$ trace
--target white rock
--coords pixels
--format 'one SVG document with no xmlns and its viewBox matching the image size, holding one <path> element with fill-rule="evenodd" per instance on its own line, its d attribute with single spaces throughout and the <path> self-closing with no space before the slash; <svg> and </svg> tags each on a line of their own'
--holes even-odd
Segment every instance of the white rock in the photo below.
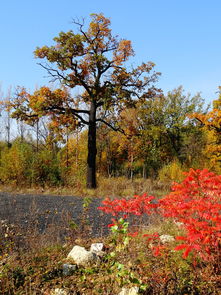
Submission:
<svg viewBox="0 0 221 295">
<path fill-rule="evenodd" d="M 67 258 L 74 261 L 77 265 L 85 266 L 89 264 L 95 263 L 99 261 L 99 257 L 94 253 L 86 250 L 84 247 L 78 246 L 74 246 L 73 248 L 68 255 Z"/>
<path fill-rule="evenodd" d="M 169 243 L 175 241 L 175 240 L 173 236 L 164 234 L 165 235 L 160 235 L 160 237 L 159 237 L 161 242 L 164 243 L 162 244 Z"/>
<path fill-rule="evenodd" d="M 125 288 L 122 288 L 122 291 L 117 295 L 137 295 L 139 292 L 139 288 L 137 287 L 133 287 L 129 289 Z"/>
<path fill-rule="evenodd" d="M 59 288 L 54 289 L 51 293 L 51 295 L 68 295 L 68 292 L 66 290 Z"/>
<path fill-rule="evenodd" d="M 97 253 L 98 251 L 98 253 L 102 251 L 104 247 L 104 244 L 102 243 L 93 243 L 92 245 L 91 243 L 90 251 L 94 253 Z"/>
</svg>

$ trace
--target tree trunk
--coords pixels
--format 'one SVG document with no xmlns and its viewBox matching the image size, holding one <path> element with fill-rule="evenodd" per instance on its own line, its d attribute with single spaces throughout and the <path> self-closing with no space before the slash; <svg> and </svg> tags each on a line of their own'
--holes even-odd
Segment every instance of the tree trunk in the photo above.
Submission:
<svg viewBox="0 0 221 295">
<path fill-rule="evenodd" d="M 70 167 L 69 166 L 69 134 L 67 126 L 66 128 L 66 168 Z"/>
<path fill-rule="evenodd" d="M 39 120 L 38 118 L 36 125 L 36 151 L 38 154 L 39 148 Z"/>
<path fill-rule="evenodd" d="M 96 101 L 93 100 L 91 103 L 91 106 L 89 118 L 88 138 L 88 149 L 87 168 L 87 188 L 93 189 L 96 188 L 96 155 L 97 151 L 96 146 Z"/>
</svg>

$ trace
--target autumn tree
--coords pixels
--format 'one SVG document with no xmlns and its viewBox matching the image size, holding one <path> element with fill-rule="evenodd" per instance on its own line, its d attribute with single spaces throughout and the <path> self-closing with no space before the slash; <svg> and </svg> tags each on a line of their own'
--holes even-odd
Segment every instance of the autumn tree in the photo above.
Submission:
<svg viewBox="0 0 221 295">
<path fill-rule="evenodd" d="M 212 110 L 208 112 L 197 112 L 192 115 L 192 117 L 196 119 L 200 124 L 203 128 L 205 130 L 207 139 L 207 143 L 206 147 L 204 151 L 206 159 L 207 158 L 208 158 L 211 166 L 210 168 L 214 168 L 218 172 L 220 172 L 221 152 L 221 87 L 219 87 L 219 95 L 218 99 L 214 100 Z"/>
<path fill-rule="evenodd" d="M 112 22 L 102 14 L 92 14 L 90 22 L 86 30 L 84 21 L 73 21 L 77 31 L 61 32 L 58 37 L 54 37 L 55 45 L 39 47 L 35 50 L 35 57 L 45 60 L 41 65 L 51 77 L 53 81 L 59 81 L 63 88 L 52 91 L 48 87 L 44 87 L 36 91 L 31 95 L 26 93 L 21 100 L 17 99 L 13 106 L 15 108 L 14 117 L 24 118 L 24 114 L 28 114 L 29 118 L 36 116 L 49 116 L 54 121 L 61 122 L 64 117 L 75 122 L 75 126 L 84 125 L 88 126 L 88 146 L 87 169 L 87 188 L 96 188 L 96 133 L 97 125 L 102 123 L 116 131 L 122 131 L 116 118 L 125 108 L 131 107 L 135 107 L 138 101 L 144 101 L 150 97 L 154 96 L 157 89 L 153 86 L 160 74 L 153 71 L 154 65 L 152 62 L 143 63 L 135 68 L 127 66 L 128 59 L 135 55 L 130 41 L 113 36 L 110 26 Z"/>
<path fill-rule="evenodd" d="M 148 144 L 143 147 L 143 157 L 146 157 L 155 169 L 159 169 L 162 165 L 171 161 L 174 159 L 178 159 L 182 163 L 186 162 L 191 152 L 192 158 L 196 157 L 200 152 L 201 147 L 199 143 L 201 139 L 201 133 L 196 123 L 188 116 L 193 113 L 203 111 L 204 105 L 204 101 L 199 94 L 192 96 L 190 94 L 186 94 L 182 86 L 181 86 L 163 95 L 159 96 L 154 99 L 150 99 L 141 106 L 139 114 L 142 134 L 142 140 L 146 140 Z M 194 147 L 195 151 L 190 149 L 192 144 L 194 144 L 194 138 L 197 142 L 199 148 Z"/>
</svg>

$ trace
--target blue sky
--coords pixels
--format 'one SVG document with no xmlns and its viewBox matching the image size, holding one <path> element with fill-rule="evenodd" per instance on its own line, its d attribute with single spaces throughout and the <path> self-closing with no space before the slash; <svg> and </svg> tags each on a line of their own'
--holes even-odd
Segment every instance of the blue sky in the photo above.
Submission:
<svg viewBox="0 0 221 295">
<path fill-rule="evenodd" d="M 162 73 L 158 85 L 166 92 L 182 84 L 186 91 L 192 93 L 201 92 L 208 103 L 217 98 L 218 87 L 221 83 L 221 0 L 215 0 L 175 0 L 139 0 L 135 1 L 125 0 L 114 0 L 110 1 L 92 0 L 77 1 L 73 0 L 10 0 L 1 2 L 0 19 L 0 79 L 3 91 L 6 92 L 9 86 L 24 86 L 31 90 L 38 86 L 47 85 L 49 79 L 45 78 L 46 74 L 37 64 L 37 60 L 33 56 L 33 52 L 37 46 L 52 45 L 52 39 L 61 31 L 67 31 L 74 28 L 71 22 L 73 18 L 79 18 L 84 17 L 89 19 L 89 14 L 102 12 L 107 17 L 111 18 L 113 33 L 132 41 L 136 56 L 135 60 L 137 64 L 148 61 L 153 61 L 156 65 L 156 70 Z"/>
</svg>

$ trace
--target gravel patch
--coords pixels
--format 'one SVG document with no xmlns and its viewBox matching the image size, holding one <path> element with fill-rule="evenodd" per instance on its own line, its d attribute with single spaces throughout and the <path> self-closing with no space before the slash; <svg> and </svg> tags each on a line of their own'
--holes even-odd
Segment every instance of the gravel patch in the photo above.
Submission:
<svg viewBox="0 0 221 295">
<path fill-rule="evenodd" d="M 84 200 L 82 197 L 72 196 L 37 195 L 17 194 L 13 194 L 0 192 L 0 221 L 5 220 L 7 224 L 13 224 L 29 232 L 33 232 L 45 233 L 49 230 L 55 235 L 62 239 L 65 237 L 70 229 L 70 223 L 77 225 L 77 229 L 83 237 L 99 237 L 106 236 L 109 232 L 108 224 L 112 223 L 112 216 L 108 215 L 97 209 L 97 207 L 101 206 L 102 199 L 92 197 L 85 217 L 83 207 Z M 129 219 L 130 226 L 132 231 L 136 231 L 138 227 L 141 228 L 141 227 L 145 228 L 151 221 L 145 214 L 144 216 L 130 216 Z M 87 221 L 87 223 L 82 223 L 82 220 Z"/>
<path fill-rule="evenodd" d="M 5 220 L 10 224 L 15 224 L 23 227 L 34 226 L 41 232 L 44 232 L 48 225 L 56 225 L 68 223 L 71 220 L 78 225 L 81 224 L 81 221 L 83 209 L 83 198 L 79 197 L 71 196 L 32 195 L 18 194 L 0 193 L 0 220 Z M 88 210 L 87 217 L 88 223 L 91 228 L 91 236 L 95 237 L 105 235 L 109 232 L 107 226 L 111 221 L 111 216 L 101 213 L 103 212 L 96 208 L 101 205 L 102 198 L 92 198 Z"/>
</svg>

